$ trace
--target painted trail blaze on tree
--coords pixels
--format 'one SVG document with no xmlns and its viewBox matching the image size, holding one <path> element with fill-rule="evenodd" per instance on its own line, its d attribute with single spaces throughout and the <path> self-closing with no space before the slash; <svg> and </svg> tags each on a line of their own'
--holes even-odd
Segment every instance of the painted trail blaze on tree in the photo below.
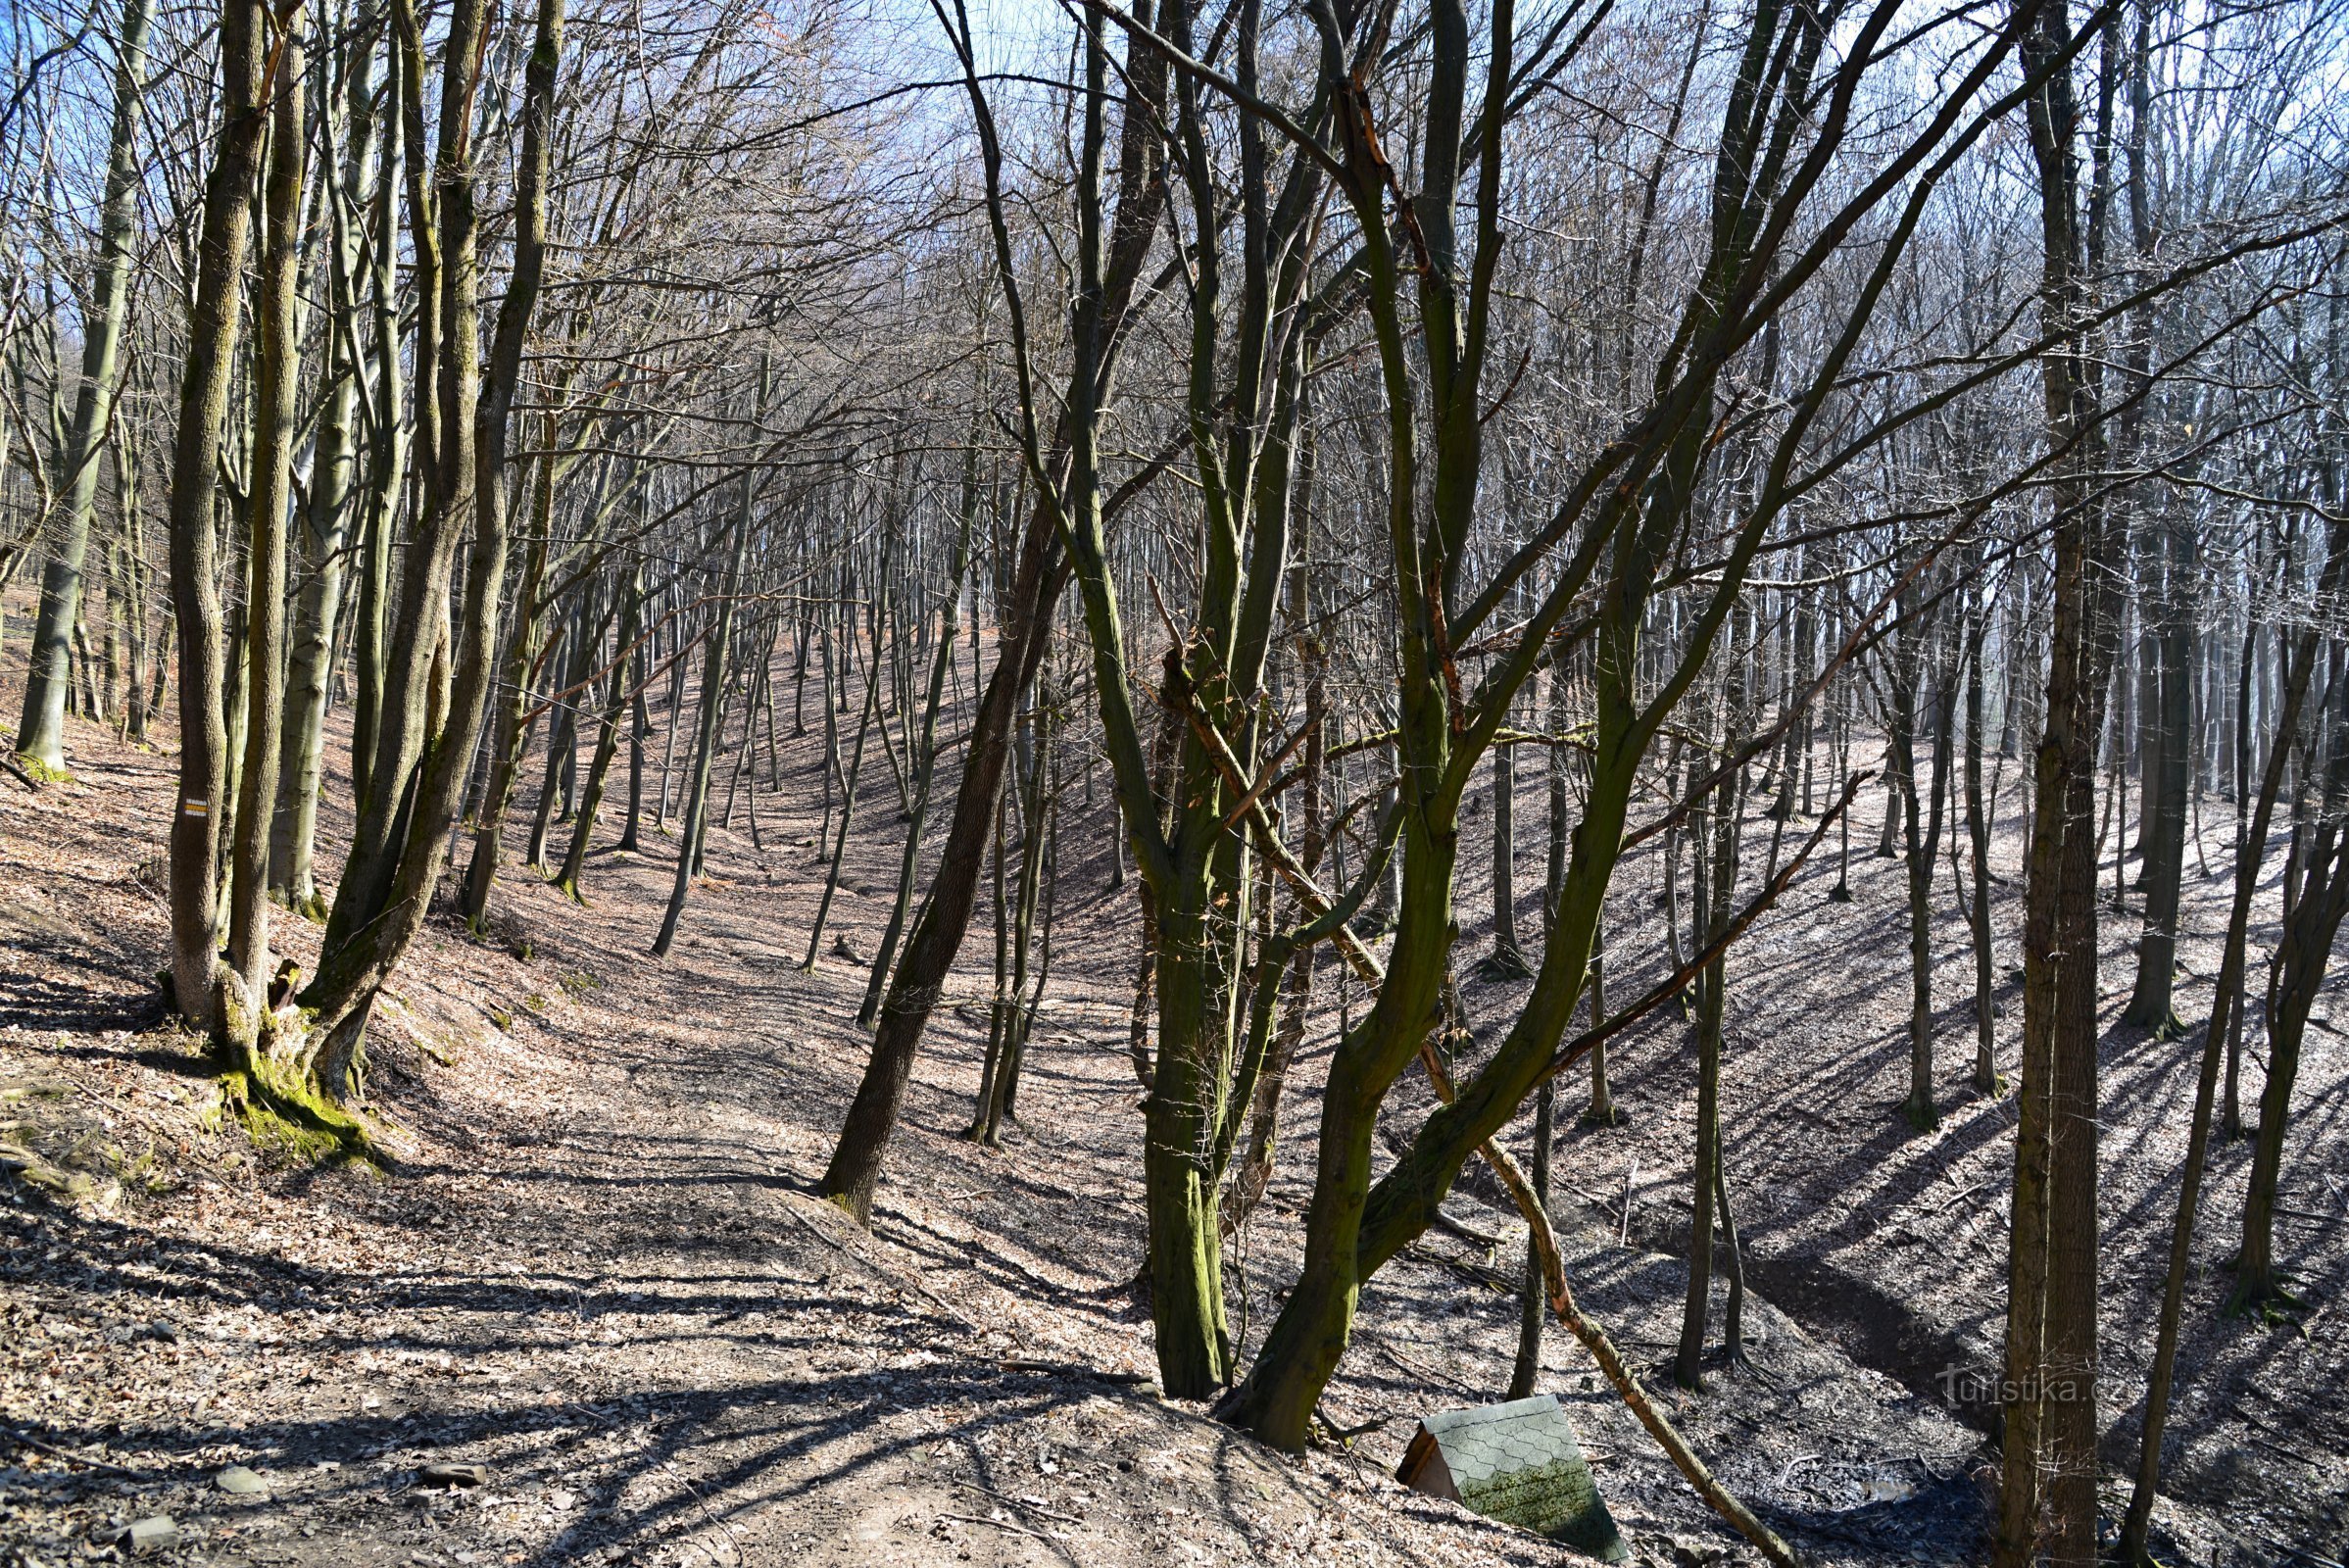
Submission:
<svg viewBox="0 0 2349 1568">
<path fill-rule="evenodd" d="M 1630 1554 L 1602 1498 L 1568 1417 L 1554 1396 L 1544 1395 L 1477 1408 L 1437 1412 L 1423 1418 L 1396 1473 L 1397 1480 L 1420 1491 L 1458 1501 L 1484 1516 L 1522 1527 L 1608 1562 L 1628 1561 Z"/>
</svg>

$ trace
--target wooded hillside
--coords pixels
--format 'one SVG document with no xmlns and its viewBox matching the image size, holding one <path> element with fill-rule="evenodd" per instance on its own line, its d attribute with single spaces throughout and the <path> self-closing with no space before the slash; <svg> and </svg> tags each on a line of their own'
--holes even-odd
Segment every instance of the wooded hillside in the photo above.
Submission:
<svg viewBox="0 0 2349 1568">
<path fill-rule="evenodd" d="M 1059 7 L 418 0 L 31 1 L 0 19 L 0 698 L 15 723 L 0 783 L 0 1162 L 8 1178 L 0 1538 L 11 1567 L 153 1548 L 215 1561 L 1567 1561 L 1566 1550 L 1389 1479 L 1422 1415 L 1541 1393 L 1561 1398 L 1636 1555 L 1659 1561 L 2328 1564 L 2345 1554 L 2343 1019 L 2328 962 L 2349 907 L 2349 20 L 2330 4 L 1916 4 L 1071 0 Z"/>
</svg>

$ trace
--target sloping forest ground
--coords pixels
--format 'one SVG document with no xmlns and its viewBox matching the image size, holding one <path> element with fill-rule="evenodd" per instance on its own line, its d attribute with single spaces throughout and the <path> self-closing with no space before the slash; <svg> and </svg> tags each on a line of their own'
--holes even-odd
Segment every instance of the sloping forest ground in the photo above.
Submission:
<svg viewBox="0 0 2349 1568">
<path fill-rule="evenodd" d="M 1417 1413 L 1499 1396 L 1515 1343 L 1520 1250 L 1435 1232 L 1374 1282 L 1326 1411 L 1340 1427 L 1384 1422 L 1346 1446 L 1284 1460 L 1151 1392 L 1150 1324 L 1131 1288 L 1142 1259 L 1138 1092 L 1123 1046 L 1137 933 L 1131 891 L 1111 892 L 1106 790 L 1068 793 L 1049 996 L 1003 1149 L 963 1142 L 984 1043 L 992 917 L 985 904 L 920 1064 L 872 1235 L 807 1199 L 864 1058 L 853 1017 L 866 972 L 843 956 L 799 969 L 819 889 L 817 729 L 788 748 L 782 787 L 759 797 L 761 849 L 743 818 L 715 830 L 672 957 L 647 956 L 673 870 L 671 840 L 591 858 L 585 908 L 510 866 L 489 943 L 436 917 L 378 1012 L 369 1054 L 393 1173 L 315 1166 L 222 1127 L 196 1044 L 161 1022 L 162 834 L 173 761 L 74 723 L 74 783 L 34 794 L 0 778 L 0 1155 L 14 1174 L 0 1211 L 0 1564 L 106 1560 L 112 1525 L 168 1512 L 191 1563 L 1557 1563 L 1582 1559 L 1388 1480 Z M 1998 1362 L 2012 1105 L 1970 1093 L 1971 960 L 1954 907 L 1937 921 L 1944 1122 L 1926 1136 L 1906 1126 L 1906 916 L 1898 862 L 1873 858 L 1875 790 L 1854 828 L 1853 904 L 1831 906 L 1832 844 L 1733 957 L 1725 1145 L 1748 1256 L 1752 1376 L 1721 1368 L 1701 1396 L 1647 1379 L 1720 1474 L 1821 1564 L 1970 1562 L 1982 1557 L 1983 1412 L 1941 1396 Z M 2315 1307 L 2297 1332 L 2219 1318 L 2225 1273 L 2196 1273 L 2163 1525 L 2177 1561 L 2322 1563 L 2341 1555 L 2349 1433 L 2339 1295 L 2349 1258 L 2339 1135 L 2349 1059 L 2325 1004 L 2304 1061 L 2280 1251 Z M 1641 1365 L 1664 1361 L 1678 1329 L 1692 1062 L 1683 1021 L 1661 1014 L 1614 1052 L 1623 1127 L 1578 1128 L 1580 1076 L 1561 1086 L 1557 1165 L 1568 1264 L 1586 1304 Z M 2117 1026 L 2107 1039 L 2104 1175 L 2108 1465 L 2129 1463 L 2199 1036 L 2160 1045 Z M 1541 1385 L 1567 1402 L 1638 1561 L 1750 1560 L 1679 1481 L 1568 1336 L 1551 1327 Z M 1297 1256 L 1314 1082 L 1339 1016 L 1335 967 L 1326 966 L 1276 1185 L 1233 1254 L 1235 1326 L 1258 1342 Z M 890 780 L 869 770 L 833 928 L 866 956 L 889 906 L 900 831 Z M 1610 981 L 1627 997 L 1661 964 L 1651 856 L 1618 882 Z M 2190 862 L 2183 1015 L 2204 1015 L 2225 895 Z M 1998 855 L 2002 975 L 2013 963 L 2022 780 L 2008 764 Z M 2224 1254 L 2248 1164 L 2248 1145 L 2219 1150 L 2198 1256 Z M 1531 890 L 1541 857 L 1539 769 L 1520 767 L 1520 875 Z M 1509 1012 L 1511 986 L 1469 980 L 1470 1020 L 1488 1035 Z M 2107 917 L 2109 1009 L 2126 994 L 2131 920 Z M 1467 1232 L 1515 1233 L 1468 1179 L 1452 1204 Z M 1463 956 L 1484 953 L 1488 889 L 1462 889 Z M 418 1486 L 428 1463 L 486 1465 L 475 1490 Z M 278 946 L 307 961 L 317 930 L 281 916 Z M 2227 808 L 2208 804 L 2202 822 L 2220 877 Z M 15 710 L 23 660 L 0 660 L 0 708 Z M 215 1476 L 245 1465 L 264 1490 L 231 1494 Z M 1397 1094 L 1395 1137 L 1427 1091 Z M 346 830 L 335 780 L 321 832 Z"/>
</svg>

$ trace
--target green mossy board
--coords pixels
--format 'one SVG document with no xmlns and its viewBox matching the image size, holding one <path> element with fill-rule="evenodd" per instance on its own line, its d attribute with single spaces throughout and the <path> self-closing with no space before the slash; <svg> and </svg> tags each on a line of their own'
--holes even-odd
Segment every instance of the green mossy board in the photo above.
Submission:
<svg viewBox="0 0 2349 1568">
<path fill-rule="evenodd" d="M 1629 1552 L 1597 1489 L 1568 1417 L 1553 1396 L 1542 1396 L 1471 1409 L 1438 1412 L 1425 1417 L 1408 1447 L 1395 1479 L 1419 1490 L 1457 1500 L 1482 1515 L 1531 1531 L 1609 1562 L 1628 1561 Z"/>
</svg>

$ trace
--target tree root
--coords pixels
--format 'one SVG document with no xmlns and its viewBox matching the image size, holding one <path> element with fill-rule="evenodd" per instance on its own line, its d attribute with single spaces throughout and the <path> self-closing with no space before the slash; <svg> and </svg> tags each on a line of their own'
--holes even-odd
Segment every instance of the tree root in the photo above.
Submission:
<svg viewBox="0 0 2349 1568">
<path fill-rule="evenodd" d="M 2310 1310 L 2310 1302 L 2283 1288 L 2271 1277 L 2240 1282 L 2230 1296 L 2225 1310 L 2227 1316 L 2255 1319 L 2265 1328 L 2299 1327 L 2300 1315 Z"/>
</svg>

